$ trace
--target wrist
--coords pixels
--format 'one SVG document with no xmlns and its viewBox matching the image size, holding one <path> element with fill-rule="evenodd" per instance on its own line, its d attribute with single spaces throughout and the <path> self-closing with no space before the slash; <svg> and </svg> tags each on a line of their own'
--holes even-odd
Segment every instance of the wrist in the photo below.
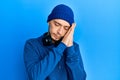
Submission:
<svg viewBox="0 0 120 80">
<path fill-rule="evenodd" d="M 74 46 L 73 45 L 69 47 L 67 47 L 66 51 L 67 51 L 66 55 L 68 56 L 66 57 L 73 56 L 75 53 Z"/>
</svg>

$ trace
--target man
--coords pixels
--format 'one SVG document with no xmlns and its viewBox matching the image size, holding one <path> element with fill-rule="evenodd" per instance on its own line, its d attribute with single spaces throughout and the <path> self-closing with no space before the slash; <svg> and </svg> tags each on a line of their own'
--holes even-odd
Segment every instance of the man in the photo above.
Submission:
<svg viewBox="0 0 120 80">
<path fill-rule="evenodd" d="M 84 70 L 83 64 L 80 53 L 79 46 L 78 44 L 73 41 L 73 37 L 75 26 L 76 26 L 74 22 L 74 16 L 73 12 L 71 8 L 63 4 L 59 4 L 61 5 L 57 5 L 52 11 L 48 17 L 47 21 L 49 26 L 48 31 L 48 32 L 37 38 L 31 39 L 26 42 L 24 50 L 24 60 L 26 69 L 28 74 L 29 80 L 85 80 L 86 78 L 86 74 Z"/>
</svg>

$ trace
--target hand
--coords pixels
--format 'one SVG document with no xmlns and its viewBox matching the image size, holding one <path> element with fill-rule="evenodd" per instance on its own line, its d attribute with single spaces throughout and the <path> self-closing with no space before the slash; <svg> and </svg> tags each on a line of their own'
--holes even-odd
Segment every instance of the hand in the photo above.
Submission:
<svg viewBox="0 0 120 80">
<path fill-rule="evenodd" d="M 63 43 L 68 47 L 72 46 L 73 44 L 73 39 L 74 31 L 76 24 L 74 22 L 68 31 L 65 35 L 63 39 L 62 40 Z"/>
</svg>

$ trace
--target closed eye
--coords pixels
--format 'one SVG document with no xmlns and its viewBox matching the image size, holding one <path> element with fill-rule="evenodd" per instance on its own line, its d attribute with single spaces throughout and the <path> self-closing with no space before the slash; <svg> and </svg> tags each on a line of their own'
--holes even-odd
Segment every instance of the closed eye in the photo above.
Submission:
<svg viewBox="0 0 120 80">
<path fill-rule="evenodd" d="M 64 29 L 67 30 L 71 27 L 68 26 L 64 26 Z"/>
<path fill-rule="evenodd" d="M 62 25 L 57 22 L 54 22 L 55 26 L 60 26 Z"/>
</svg>

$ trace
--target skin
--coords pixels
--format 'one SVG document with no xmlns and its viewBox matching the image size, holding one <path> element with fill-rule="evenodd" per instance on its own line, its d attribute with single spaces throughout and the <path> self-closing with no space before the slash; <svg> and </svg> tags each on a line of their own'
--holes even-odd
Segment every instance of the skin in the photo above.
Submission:
<svg viewBox="0 0 120 80">
<path fill-rule="evenodd" d="M 60 19 L 54 19 L 48 22 L 49 26 L 49 30 L 53 43 L 56 43 L 54 42 L 61 40 L 59 39 L 63 38 L 62 41 L 67 47 L 69 47 L 73 45 L 73 36 L 75 27 L 75 23 L 71 24 L 73 25 L 71 27 L 70 25 L 67 21 Z"/>
</svg>

